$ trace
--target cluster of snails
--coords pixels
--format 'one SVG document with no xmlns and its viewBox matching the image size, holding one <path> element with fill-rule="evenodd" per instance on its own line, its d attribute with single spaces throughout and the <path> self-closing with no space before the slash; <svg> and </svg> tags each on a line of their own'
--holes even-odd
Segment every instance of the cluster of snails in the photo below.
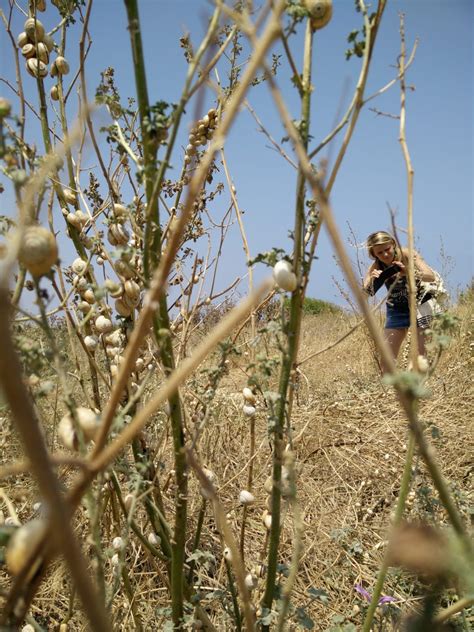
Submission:
<svg viewBox="0 0 474 632">
<path fill-rule="evenodd" d="M 244 402 L 242 409 L 242 411 L 246 416 L 251 417 L 255 416 L 256 412 L 256 406 L 255 408 L 256 401 L 256 397 L 252 390 L 248 387 L 243 387 L 242 394 Z"/>
<path fill-rule="evenodd" d="M 206 144 L 212 137 L 217 125 L 217 109 L 211 108 L 205 116 L 197 121 L 190 133 L 189 138 L 189 143 L 186 147 L 184 161 L 186 165 L 190 163 L 193 157 L 197 152 L 198 147 Z"/>
<path fill-rule="evenodd" d="M 18 35 L 17 44 L 26 60 L 26 69 L 31 76 L 38 78 L 43 78 L 47 76 L 50 56 L 54 48 L 54 42 L 52 38 L 46 31 L 44 26 L 41 21 L 34 17 L 29 17 L 24 24 L 24 30 Z M 51 64 L 49 69 L 51 77 L 62 76 L 68 74 L 70 69 L 69 64 L 63 56 L 59 55 Z M 59 91 L 57 86 L 53 86 L 51 90 L 51 98 L 55 100 L 59 100 Z"/>
<path fill-rule="evenodd" d="M 86 445 L 95 439 L 100 427 L 100 419 L 97 413 L 89 408 L 81 407 L 77 407 L 74 412 L 74 417 L 70 412 L 63 416 L 58 425 L 58 435 L 64 446 L 72 450 L 77 450 L 80 445 L 80 439 L 77 431 L 80 430 L 84 444 Z"/>
</svg>

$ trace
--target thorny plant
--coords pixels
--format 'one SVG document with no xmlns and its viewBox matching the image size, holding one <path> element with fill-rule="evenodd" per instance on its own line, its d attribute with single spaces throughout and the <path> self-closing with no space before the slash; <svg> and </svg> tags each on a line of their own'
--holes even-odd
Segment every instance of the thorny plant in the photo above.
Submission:
<svg viewBox="0 0 474 632">
<path fill-rule="evenodd" d="M 416 443 L 465 555 L 472 556 L 464 527 L 417 418 L 417 401 L 423 394 L 422 375 L 396 373 L 375 321 L 361 295 L 327 202 L 363 106 L 377 95 L 365 96 L 365 87 L 386 0 L 380 0 L 371 16 L 362 0 L 355 3 L 363 24 L 347 38 L 352 47 L 345 55 L 363 59 L 352 102 L 339 123 L 314 149 L 311 137 L 313 38 L 331 20 L 332 2 L 267 2 L 257 13 L 247 1 L 229 5 L 217 0 L 203 41 L 195 47 L 188 35 L 180 41 L 189 68 L 179 102 L 150 101 L 137 0 L 125 0 L 137 96 L 122 100 L 112 67 L 105 68 L 92 105 L 86 77 L 94 1 L 32 0 L 26 3 L 11 2 L 1 17 L 10 41 L 16 76 L 16 85 L 1 79 L 17 100 L 0 99 L 0 159 L 16 201 L 17 216 L 1 217 L 0 333 L 3 341 L 0 377 L 9 412 L 23 444 L 26 461 L 13 462 L 2 473 L 32 472 L 42 497 L 41 517 L 19 526 L 14 506 L 5 498 L 13 525 L 5 523 L 1 535 L 12 580 L 4 595 L 1 628 L 16 629 L 26 617 L 54 556 L 63 555 L 71 576 L 70 602 L 61 629 L 73 618 L 76 591 L 93 630 L 108 630 L 119 624 L 115 604 L 120 594 L 128 602 L 135 630 L 146 629 L 135 595 L 132 557 L 144 552 L 167 597 L 159 599 L 159 615 L 170 629 L 216 629 L 202 590 L 202 572 L 224 559 L 228 588 L 221 604 L 234 629 L 282 630 L 291 622 L 308 626 L 306 611 L 290 603 L 303 544 L 291 419 L 299 368 L 298 355 L 304 299 L 322 225 L 326 223 L 339 260 L 379 352 L 392 370 L 390 378 L 409 420 L 411 436 L 395 523 L 401 522 Z M 225 151 L 226 135 L 245 103 L 272 144 L 297 171 L 292 253 L 277 249 L 252 256 Z M 240 493 L 241 514 L 235 530 L 219 496 L 219 485 L 211 466 L 215 449 L 202 439 L 208 429 L 219 425 L 220 390 L 235 356 L 247 355 L 243 399 L 236 409 L 249 420 L 247 487 Z M 223 290 L 217 288 L 217 271 L 232 223 L 238 223 L 249 271 L 249 297 L 226 314 L 199 343 L 200 327 L 209 311 L 233 301 L 239 278 Z M 272 471 L 264 486 L 268 495 L 259 558 L 250 559 L 246 529 L 253 493 L 255 456 L 266 444 Z M 267 83 L 296 156 L 273 139 L 246 99 L 252 85 Z M 402 50 L 398 75 L 378 93 L 399 82 L 402 89 L 401 138 L 409 176 L 409 236 L 413 252 L 412 170 L 404 137 L 405 73 L 415 57 Z M 283 62 L 290 65 L 301 108 L 297 120 L 290 117 L 274 78 Z M 309 162 L 343 129 L 342 144 L 330 172 Z M 258 314 L 276 292 L 291 292 L 289 307 L 269 321 L 259 323 Z M 276 285 L 268 281 L 254 291 L 251 265 L 258 261 L 273 266 Z M 279 541 L 285 517 L 294 522 L 293 552 L 283 552 Z M 177 145 L 178 133 L 190 108 L 196 112 L 184 152 Z M 301 73 L 290 45 L 299 28 L 305 29 Z M 385 561 L 367 615 L 365 629 L 370 629 L 383 584 Z M 77 536 L 77 509 L 82 502 L 87 511 L 87 535 Z M 41 125 L 42 150 L 28 137 L 30 117 Z M 93 117 L 97 106 L 107 109 L 111 123 L 96 130 Z M 86 168 L 83 157 L 88 142 L 94 147 L 98 168 Z M 212 207 L 229 192 L 229 201 L 222 219 L 217 220 Z M 78 91 L 80 118 L 71 125 L 71 94 Z M 79 52 L 78 68 L 72 68 L 66 58 L 76 42 Z M 40 402 L 54 396 L 52 426 Z M 197 530 L 190 544 L 189 511 L 195 512 Z M 206 87 L 214 92 L 211 107 L 202 113 Z M 24 291 L 35 293 L 34 307 L 25 307 Z M 263 437 L 256 421 L 262 415 L 268 422 Z M 228 63 L 227 82 L 221 82 L 218 69 Z M 179 176 L 172 178 L 171 162 L 181 164 Z M 66 241 L 76 254 L 66 264 Z M 213 555 L 204 550 L 218 533 Z M 257 354 L 258 340 L 273 352 Z M 26 19 L 23 32 L 15 32 L 20 19 Z M 279 40 L 281 56 L 269 50 Z M 57 451 L 57 437 L 69 453 Z M 215 528 L 205 519 L 212 509 Z M 310 599 L 324 599 L 317 590 Z"/>
</svg>

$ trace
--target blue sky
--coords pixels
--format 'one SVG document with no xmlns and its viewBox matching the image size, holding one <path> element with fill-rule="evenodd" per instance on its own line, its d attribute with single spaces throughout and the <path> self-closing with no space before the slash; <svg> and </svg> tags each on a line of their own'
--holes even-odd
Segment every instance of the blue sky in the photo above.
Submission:
<svg viewBox="0 0 474 632">
<path fill-rule="evenodd" d="M 428 263 L 446 273 L 442 249 L 451 260 L 447 282 L 453 290 L 468 285 L 472 276 L 473 216 L 473 2 L 464 0 L 389 0 L 377 41 L 366 93 L 371 95 L 395 76 L 395 63 L 400 49 L 398 12 L 404 12 L 408 50 L 419 37 L 418 51 L 406 81 L 415 88 L 407 97 L 407 139 L 415 172 L 414 209 L 417 246 Z M 351 229 L 360 243 L 372 231 L 390 228 L 387 205 L 397 210 L 396 221 L 402 235 L 406 225 L 407 192 L 405 167 L 398 138 L 399 122 L 364 109 L 333 190 L 331 201 L 343 236 L 349 240 Z M 287 233 L 292 228 L 296 178 L 294 170 L 271 148 L 247 111 L 243 110 L 226 143 L 226 156 L 244 216 L 252 256 L 276 246 L 290 251 L 292 245 Z M 194 43 L 200 42 L 211 6 L 205 0 L 141 0 L 139 4 L 147 64 L 150 101 L 178 101 L 187 68 L 178 39 L 188 30 Z M 361 60 L 345 60 L 347 33 L 361 26 L 361 16 L 355 12 L 353 0 L 334 0 L 334 15 L 328 26 L 315 35 L 312 116 L 313 146 L 328 134 L 352 96 Z M 93 42 L 87 66 L 89 95 L 92 99 L 103 68 L 113 65 L 122 99 L 135 94 L 124 5 L 118 0 L 95 0 L 90 25 Z M 340 278 L 326 234 L 322 234 L 309 288 L 309 295 L 343 304 L 332 277 Z M 247 271 L 237 225 L 231 228 L 217 279 L 222 287 Z M 247 98 L 274 138 L 280 140 L 285 133 L 265 82 L 253 88 Z M 282 55 L 277 81 L 294 118 L 299 119 L 299 105 L 296 91 L 291 84 L 287 62 Z M 369 105 L 392 114 L 399 114 L 400 92 L 397 84 L 386 93 Z M 10 45 L 2 30 L 0 49 L 0 76 L 13 80 Z M 175 158 L 177 168 L 197 103 L 191 102 Z M 68 37 L 68 55 L 74 73 L 77 67 L 78 30 Z M 299 28 L 292 45 L 297 65 L 301 67 L 303 27 Z M 213 218 L 219 219 L 228 207 L 229 196 L 226 191 L 212 209 Z M 340 141 L 340 136 L 319 156 L 334 160 Z M 42 19 L 49 30 L 57 23 L 57 11 L 49 9 Z M 24 80 L 29 98 L 35 103 L 33 80 L 25 74 Z M 15 109 L 15 96 L 1 82 L 0 95 L 11 98 Z M 205 92 L 203 110 L 214 104 L 214 94 Z M 0 204 L 10 206 L 9 191 L 0 198 Z M 228 66 L 223 62 L 218 68 L 223 82 Z M 21 30 L 22 21 L 18 16 L 13 23 L 15 33 Z M 65 265 L 70 257 L 65 244 L 61 255 Z M 90 167 L 96 162 L 92 150 L 86 157 Z M 76 98 L 70 99 L 71 115 L 75 114 Z M 98 114 L 97 127 L 105 122 L 105 115 Z M 262 267 L 257 268 L 257 278 L 266 272 Z M 246 290 L 245 280 L 239 288 L 242 295 Z M 6 0 L 0 0 L 3 9 L 9 8 Z M 32 135 L 38 134 L 31 118 Z M 357 251 L 349 246 L 353 259 Z M 243 62 L 248 51 L 244 46 Z"/>
</svg>

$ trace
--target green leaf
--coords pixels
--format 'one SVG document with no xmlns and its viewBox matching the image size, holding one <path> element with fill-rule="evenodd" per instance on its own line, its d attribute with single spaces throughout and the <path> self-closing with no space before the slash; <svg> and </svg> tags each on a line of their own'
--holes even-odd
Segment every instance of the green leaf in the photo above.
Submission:
<svg viewBox="0 0 474 632">
<path fill-rule="evenodd" d="M 327 593 L 322 589 L 317 589 L 313 587 L 310 587 L 307 591 L 308 595 L 314 600 L 317 600 L 324 604 L 327 604 L 329 600 L 329 597 Z"/>
</svg>

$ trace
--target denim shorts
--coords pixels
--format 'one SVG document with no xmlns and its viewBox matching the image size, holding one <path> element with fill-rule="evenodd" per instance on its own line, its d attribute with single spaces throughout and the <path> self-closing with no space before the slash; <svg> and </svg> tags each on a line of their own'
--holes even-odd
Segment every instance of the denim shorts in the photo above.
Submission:
<svg viewBox="0 0 474 632">
<path fill-rule="evenodd" d="M 410 324 L 410 316 L 409 311 L 403 311 L 391 308 L 387 308 L 387 315 L 385 325 L 385 329 L 404 329 L 409 328 Z"/>
</svg>

